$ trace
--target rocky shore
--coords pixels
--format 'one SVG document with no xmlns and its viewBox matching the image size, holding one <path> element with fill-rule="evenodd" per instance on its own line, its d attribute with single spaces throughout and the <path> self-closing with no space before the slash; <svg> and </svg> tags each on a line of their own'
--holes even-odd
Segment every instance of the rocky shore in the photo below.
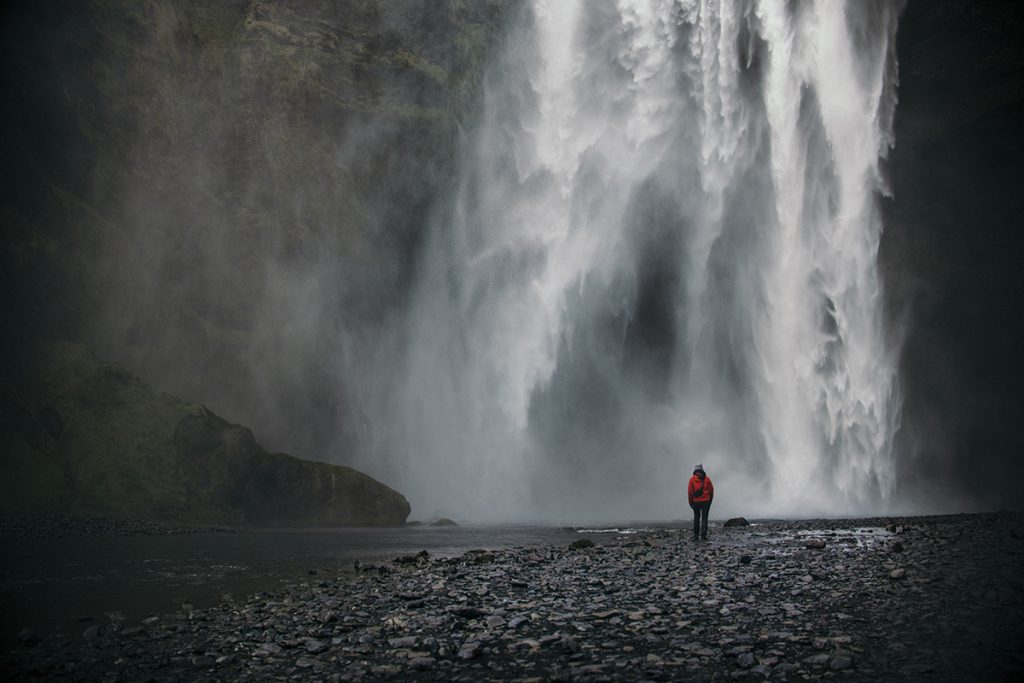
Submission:
<svg viewBox="0 0 1024 683">
<path fill-rule="evenodd" d="M 572 546 L 516 547 L 470 551 L 456 557 L 434 557 L 425 552 L 395 558 L 386 564 L 339 567 L 334 575 L 320 573 L 272 594 L 257 594 L 203 611 L 183 603 L 179 611 L 130 624 L 114 613 L 80 633 L 42 637 L 28 630 L 3 649 L 2 672 L 6 679 L 117 680 L 604 680 L 838 679 L 843 680 L 1000 680 L 1024 674 L 1022 607 L 1024 600 L 1024 516 L 1020 512 L 942 517 L 756 523 L 750 526 L 715 527 L 708 543 L 693 543 L 686 528 L 656 528 L 627 533 L 581 533 Z"/>
</svg>

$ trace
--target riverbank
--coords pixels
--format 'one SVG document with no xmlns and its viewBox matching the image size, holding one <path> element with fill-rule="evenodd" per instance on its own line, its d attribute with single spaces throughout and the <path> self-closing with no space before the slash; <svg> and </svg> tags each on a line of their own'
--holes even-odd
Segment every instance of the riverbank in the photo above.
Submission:
<svg viewBox="0 0 1024 683">
<path fill-rule="evenodd" d="M 91 680 L 380 679 L 511 680 L 650 680 L 739 678 L 783 680 L 836 677 L 845 680 L 918 678 L 996 680 L 1021 674 L 1024 537 L 1024 514 L 1005 513 L 879 520 L 771 521 L 746 527 L 714 528 L 709 543 L 693 543 L 686 529 L 668 528 L 572 535 L 584 547 L 574 550 L 567 543 L 474 550 L 451 557 L 414 552 L 389 560 L 327 568 L 280 589 L 236 599 L 229 596 L 207 610 L 183 602 L 177 611 L 129 624 L 112 615 L 71 635 L 25 633 L 2 654 L 5 678 Z"/>
</svg>

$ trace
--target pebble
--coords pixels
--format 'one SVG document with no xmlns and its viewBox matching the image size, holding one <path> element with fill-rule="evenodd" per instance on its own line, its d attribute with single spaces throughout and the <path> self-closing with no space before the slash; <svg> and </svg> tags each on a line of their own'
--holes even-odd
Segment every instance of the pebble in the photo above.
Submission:
<svg viewBox="0 0 1024 683">
<path fill-rule="evenodd" d="M 836 651 L 829 657 L 828 665 L 830 669 L 838 671 L 849 669 L 853 667 L 853 654 L 845 651 Z"/>
<path fill-rule="evenodd" d="M 19 631 L 17 638 L 20 642 L 27 643 L 32 643 L 42 640 L 35 630 L 31 628 L 24 628 Z"/>
<path fill-rule="evenodd" d="M 476 641 L 471 641 L 464 644 L 459 650 L 457 655 L 460 660 L 468 660 L 475 659 L 480 654 L 481 646 L 480 642 Z"/>
<path fill-rule="evenodd" d="M 228 601 L 215 608 L 147 618 L 141 626 L 115 615 L 84 630 L 84 640 L 19 639 L 21 649 L 6 654 L 5 672 L 56 671 L 71 665 L 75 678 L 101 680 L 113 672 L 125 680 L 203 678 L 262 680 L 319 677 L 329 680 L 395 679 L 480 680 L 649 680 L 749 678 L 788 679 L 830 677 L 872 680 L 889 671 L 911 676 L 929 660 L 939 679 L 1004 678 L 998 668 L 974 672 L 968 664 L 998 667 L 1024 601 L 1017 574 L 1024 547 L 1024 515 L 986 525 L 969 518 L 971 544 L 959 544 L 958 524 L 928 525 L 909 519 L 900 525 L 905 547 L 899 560 L 914 567 L 914 581 L 905 589 L 892 586 L 895 573 L 890 535 L 855 532 L 854 522 L 766 522 L 755 528 L 718 529 L 714 544 L 690 544 L 686 529 L 652 529 L 631 535 L 599 534 L 587 553 L 559 547 L 507 548 L 468 552 L 456 557 L 410 555 L 413 560 L 353 573 L 344 567 L 318 569 L 319 580 L 288 585 L 275 592 Z M 820 553 L 803 552 L 795 534 L 828 543 L 842 550 Z M 934 660 L 939 650 L 965 655 Z"/>
</svg>

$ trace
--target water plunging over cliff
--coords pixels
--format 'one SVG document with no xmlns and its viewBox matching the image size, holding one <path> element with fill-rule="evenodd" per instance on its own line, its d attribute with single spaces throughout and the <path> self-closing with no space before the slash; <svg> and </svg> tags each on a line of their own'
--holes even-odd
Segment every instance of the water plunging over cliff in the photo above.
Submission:
<svg viewBox="0 0 1024 683">
<path fill-rule="evenodd" d="M 376 403 L 371 471 L 393 468 L 389 480 L 409 497 L 416 517 L 439 509 L 468 518 L 673 518 L 685 515 L 684 484 L 694 463 L 703 462 L 716 484 L 718 515 L 834 514 L 875 509 L 893 488 L 892 436 L 899 417 L 894 348 L 883 326 L 876 256 L 882 228 L 877 199 L 886 188 L 878 166 L 891 146 L 896 74 L 894 47 L 898 2 L 722 2 L 658 0 L 599 3 L 537 0 L 512 32 L 503 55 L 490 69 L 479 124 L 467 137 L 455 198 L 434 217 L 404 335 L 405 352 L 389 397 Z"/>
</svg>

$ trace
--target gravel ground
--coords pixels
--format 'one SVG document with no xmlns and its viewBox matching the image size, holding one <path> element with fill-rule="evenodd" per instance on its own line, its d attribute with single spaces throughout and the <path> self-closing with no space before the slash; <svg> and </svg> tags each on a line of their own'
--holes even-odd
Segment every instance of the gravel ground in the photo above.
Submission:
<svg viewBox="0 0 1024 683">
<path fill-rule="evenodd" d="M 1024 673 L 1022 606 L 1024 599 L 1024 514 L 1001 513 L 947 517 L 781 522 L 715 529 L 710 542 L 694 543 L 685 529 L 654 529 L 632 533 L 580 533 L 574 549 L 568 546 L 470 551 L 458 557 L 403 556 L 385 564 L 338 568 L 336 575 L 320 574 L 271 594 L 257 594 L 203 611 L 184 603 L 177 613 L 152 616 L 139 625 L 129 625 L 115 614 L 71 637 L 24 632 L 3 651 L 1 673 L 6 679 L 107 680 L 534 680 L 795 680 L 827 678 L 846 680 L 1019 680 Z"/>
</svg>

